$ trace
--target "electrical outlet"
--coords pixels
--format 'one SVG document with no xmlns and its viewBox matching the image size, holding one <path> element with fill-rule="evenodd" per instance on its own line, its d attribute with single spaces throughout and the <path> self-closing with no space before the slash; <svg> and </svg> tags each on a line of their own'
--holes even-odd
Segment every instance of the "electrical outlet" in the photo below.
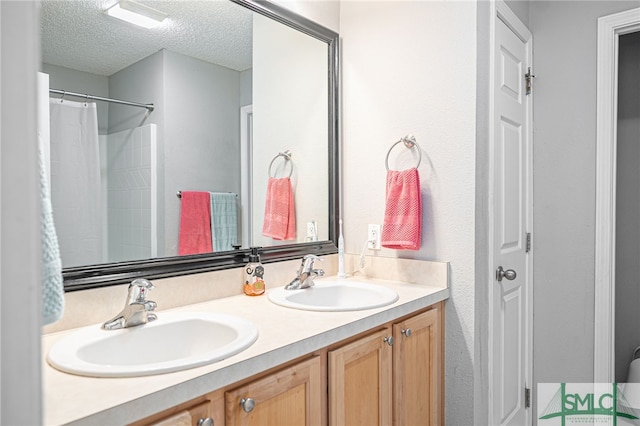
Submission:
<svg viewBox="0 0 640 426">
<path fill-rule="evenodd" d="M 318 236 L 317 233 L 317 223 L 314 221 L 310 221 L 312 222 L 307 222 L 307 230 L 306 241 L 317 241 Z"/>
<path fill-rule="evenodd" d="M 368 238 L 367 236 L 368 241 L 367 248 L 375 250 L 381 250 L 381 226 L 378 224 L 369 224 L 368 227 Z"/>
</svg>

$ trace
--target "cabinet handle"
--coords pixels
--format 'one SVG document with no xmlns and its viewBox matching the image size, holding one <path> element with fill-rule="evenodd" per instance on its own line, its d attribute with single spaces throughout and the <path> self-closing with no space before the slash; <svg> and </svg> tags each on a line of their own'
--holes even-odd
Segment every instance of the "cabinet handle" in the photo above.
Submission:
<svg viewBox="0 0 640 426">
<path fill-rule="evenodd" d="M 407 337 L 410 337 L 412 332 L 411 329 L 407 328 L 409 329 L 401 329 L 401 333 Z"/>
<path fill-rule="evenodd" d="M 383 337 L 383 341 L 389 345 L 390 346 L 392 346 L 394 342 L 394 340 L 393 336 L 389 336 L 384 338 Z"/>
<path fill-rule="evenodd" d="M 207 418 L 203 418 L 199 419 L 197 425 L 200 426 L 214 426 L 214 422 L 212 418 L 210 417 L 205 417 Z"/>
<path fill-rule="evenodd" d="M 252 398 L 242 398 L 240 401 L 240 405 L 245 412 L 249 413 L 254 409 L 255 405 L 255 400 Z"/>
</svg>

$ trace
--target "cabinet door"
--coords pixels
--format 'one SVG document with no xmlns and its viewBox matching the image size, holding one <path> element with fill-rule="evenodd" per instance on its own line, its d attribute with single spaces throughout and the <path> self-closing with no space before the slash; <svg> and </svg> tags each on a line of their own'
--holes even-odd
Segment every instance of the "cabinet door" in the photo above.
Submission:
<svg viewBox="0 0 640 426">
<path fill-rule="evenodd" d="M 133 424 L 130 426 L 199 426 L 205 424 L 213 424 L 213 417 L 211 413 L 211 404 L 208 400 L 192 406 L 185 406 L 185 404 L 153 416 L 145 420 Z M 204 422 L 208 419 L 211 419 L 206 423 Z"/>
<path fill-rule="evenodd" d="M 321 421 L 322 388 L 320 356 L 316 356 L 310 359 L 272 374 L 231 391 L 226 392 L 225 396 L 226 406 L 226 426 L 253 425 L 320 425 Z"/>
<path fill-rule="evenodd" d="M 393 348 L 394 380 L 394 424 L 399 426 L 406 425 L 441 425 L 443 420 L 442 415 L 442 344 L 441 305 L 436 305 L 433 309 L 393 325 L 393 334 L 396 338 L 396 342 Z"/>
<path fill-rule="evenodd" d="M 392 418 L 392 397 L 391 393 L 392 367 L 392 351 L 389 340 L 391 329 L 386 328 L 328 353 L 329 367 L 329 423 L 333 426 L 343 425 L 358 426 L 390 425 Z"/>
</svg>

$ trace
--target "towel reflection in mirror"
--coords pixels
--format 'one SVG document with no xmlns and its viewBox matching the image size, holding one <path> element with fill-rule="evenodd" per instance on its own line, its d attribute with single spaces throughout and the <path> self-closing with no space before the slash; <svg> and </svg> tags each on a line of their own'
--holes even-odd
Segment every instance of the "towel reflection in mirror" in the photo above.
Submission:
<svg viewBox="0 0 640 426">
<path fill-rule="evenodd" d="M 266 236 L 278 240 L 296 240 L 295 206 L 293 190 L 290 177 L 276 178 L 270 176 L 267 185 L 267 192 L 265 206 L 265 210 L 262 233 Z"/>
<path fill-rule="evenodd" d="M 228 192 L 181 191 L 181 207 L 179 237 L 179 254 L 183 255 L 232 250 L 238 239 L 237 194 Z"/>
</svg>

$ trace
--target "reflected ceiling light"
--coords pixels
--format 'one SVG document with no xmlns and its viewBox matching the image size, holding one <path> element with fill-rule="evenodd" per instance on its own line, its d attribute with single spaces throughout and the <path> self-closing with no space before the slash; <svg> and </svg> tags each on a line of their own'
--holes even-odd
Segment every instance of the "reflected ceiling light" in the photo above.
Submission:
<svg viewBox="0 0 640 426">
<path fill-rule="evenodd" d="M 105 11 L 106 15 L 146 28 L 152 28 L 160 24 L 166 19 L 168 15 L 155 9 L 130 0 L 120 0 L 120 1 Z"/>
</svg>

